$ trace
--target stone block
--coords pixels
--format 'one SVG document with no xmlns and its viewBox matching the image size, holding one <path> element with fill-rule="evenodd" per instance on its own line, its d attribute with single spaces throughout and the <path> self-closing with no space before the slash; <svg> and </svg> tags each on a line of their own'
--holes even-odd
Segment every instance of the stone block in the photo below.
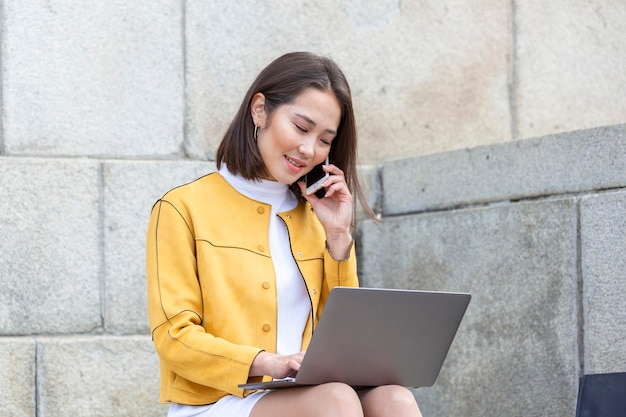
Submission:
<svg viewBox="0 0 626 417">
<path fill-rule="evenodd" d="M 360 156 L 365 164 L 374 164 L 389 159 L 510 139 L 509 82 L 512 28 L 510 3 L 494 4 L 464 0 L 451 7 L 441 3 L 342 1 L 321 0 L 312 4 L 302 0 L 280 3 L 187 0 L 185 13 L 186 71 L 188 114 L 186 121 L 187 153 L 199 157 L 212 156 L 254 77 L 272 60 L 286 52 L 306 50 L 332 57 L 342 67 L 351 86 L 360 134 Z"/>
<path fill-rule="evenodd" d="M 362 222 L 359 252 L 360 277 L 362 286 L 461 292 L 471 292 L 472 299 L 436 383 L 431 388 L 420 388 L 415 391 L 424 415 L 470 416 L 563 415 L 563 410 L 574 410 L 578 383 L 577 238 L 577 207 L 574 199 L 561 199 L 386 218 L 381 226 L 370 222 Z"/>
<path fill-rule="evenodd" d="M 101 310 L 100 295 L 102 263 L 100 232 L 99 179 L 99 165 L 96 161 L 64 159 L 0 158 L 0 228 L 3 236 L 0 240 L 0 276 L 3 280 L 0 295 L 0 334 L 9 335 L 43 334 L 77 332 L 88 332 L 101 327 Z"/>
<path fill-rule="evenodd" d="M 626 216 L 626 191 L 605 193 L 584 197 L 581 203 L 581 239 L 584 321 L 584 373 L 605 373 L 626 371 L 626 299 Z"/>
<path fill-rule="evenodd" d="M 382 165 L 382 184 L 385 194 L 383 212 L 384 216 L 487 203 L 620 187 L 626 186 L 626 124 L 622 124 L 496 145 L 481 146 L 476 148 L 386 162 Z"/>
<path fill-rule="evenodd" d="M 166 416 L 168 407 L 158 403 L 158 392 L 159 376 L 158 359 L 149 336 L 117 337 L 98 337 L 44 338 L 39 340 L 39 354 L 38 375 L 39 395 L 43 400 L 39 406 L 39 415 L 47 417 L 76 416 Z"/>
<path fill-rule="evenodd" d="M 118 334 L 149 333 L 146 300 L 145 251 L 146 231 L 151 209 L 157 199 L 171 188 L 186 183 L 215 170 L 215 164 L 204 162 L 164 161 L 146 162 L 132 161 L 114 162 L 104 162 L 103 174 L 104 182 L 105 225 L 104 229 L 105 243 L 105 330 Z"/>
<path fill-rule="evenodd" d="M 514 81 L 511 86 L 516 114 L 516 138 L 536 137 L 561 132 L 614 124 L 624 122 L 626 113 L 626 76 L 624 52 L 626 47 L 626 3 L 622 1 L 574 0 L 567 2 L 567 8 L 558 2 L 522 1 L 515 3 L 516 40 Z"/>
<path fill-rule="evenodd" d="M 36 417 L 36 371 L 36 351 L 35 340 L 28 338 L 0 338 L 0 382 L 0 404 L 2 404 L 2 415 L 17 417 Z"/>
<path fill-rule="evenodd" d="M 5 151 L 7 155 L 35 155 L 144 156 L 180 154 L 183 138 L 184 103 L 183 40 L 181 35 L 182 7 L 180 2 L 161 0 L 147 2 L 139 0 L 118 0 L 94 3 L 88 7 L 76 2 L 46 2 L 37 0 L 3 3 L 2 51 L 3 119 Z"/>
</svg>

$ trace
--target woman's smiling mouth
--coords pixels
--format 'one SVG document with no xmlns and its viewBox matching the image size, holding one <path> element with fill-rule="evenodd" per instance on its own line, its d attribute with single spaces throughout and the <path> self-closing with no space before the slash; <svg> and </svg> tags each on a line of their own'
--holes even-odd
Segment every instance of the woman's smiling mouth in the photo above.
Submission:
<svg viewBox="0 0 626 417">
<path fill-rule="evenodd" d="M 299 173 L 305 165 L 300 161 L 295 160 L 287 156 L 285 156 L 285 160 L 287 161 L 287 165 L 289 169 L 293 171 L 295 173 Z"/>
</svg>

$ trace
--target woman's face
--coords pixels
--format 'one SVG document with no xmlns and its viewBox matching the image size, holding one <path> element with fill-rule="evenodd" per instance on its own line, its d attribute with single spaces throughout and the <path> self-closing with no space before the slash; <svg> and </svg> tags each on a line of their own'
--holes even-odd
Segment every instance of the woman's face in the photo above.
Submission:
<svg viewBox="0 0 626 417">
<path fill-rule="evenodd" d="M 267 179 L 287 184 L 292 184 L 318 164 L 322 163 L 330 152 L 331 144 L 336 135 L 341 116 L 341 108 L 336 96 L 331 92 L 310 88 L 305 90 L 291 103 L 282 105 L 276 108 L 269 119 L 264 109 L 265 97 L 260 93 L 254 96 L 252 103 L 252 116 L 259 129 L 257 144 L 267 172 Z"/>
</svg>

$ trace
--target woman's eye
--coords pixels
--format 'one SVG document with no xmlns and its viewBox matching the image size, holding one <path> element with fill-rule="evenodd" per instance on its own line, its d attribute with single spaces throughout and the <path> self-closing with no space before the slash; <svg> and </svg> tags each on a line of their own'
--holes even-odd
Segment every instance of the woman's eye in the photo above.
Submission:
<svg viewBox="0 0 626 417">
<path fill-rule="evenodd" d="M 300 125 L 296 124 L 295 123 L 296 128 L 302 132 L 305 133 L 306 133 L 309 131 L 304 127 Z"/>
</svg>

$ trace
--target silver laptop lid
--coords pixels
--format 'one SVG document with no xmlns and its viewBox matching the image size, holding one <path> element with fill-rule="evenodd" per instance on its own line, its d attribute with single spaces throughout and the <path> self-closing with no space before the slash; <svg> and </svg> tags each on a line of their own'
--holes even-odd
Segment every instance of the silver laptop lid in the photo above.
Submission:
<svg viewBox="0 0 626 417">
<path fill-rule="evenodd" d="M 339 381 L 355 386 L 373 386 L 396 384 L 411 387 L 424 387 L 433 385 L 440 371 L 470 300 L 470 294 L 389 289 L 355 288 L 337 287 L 332 290 L 297 377 L 298 384 L 318 384 L 326 382 Z"/>
</svg>

